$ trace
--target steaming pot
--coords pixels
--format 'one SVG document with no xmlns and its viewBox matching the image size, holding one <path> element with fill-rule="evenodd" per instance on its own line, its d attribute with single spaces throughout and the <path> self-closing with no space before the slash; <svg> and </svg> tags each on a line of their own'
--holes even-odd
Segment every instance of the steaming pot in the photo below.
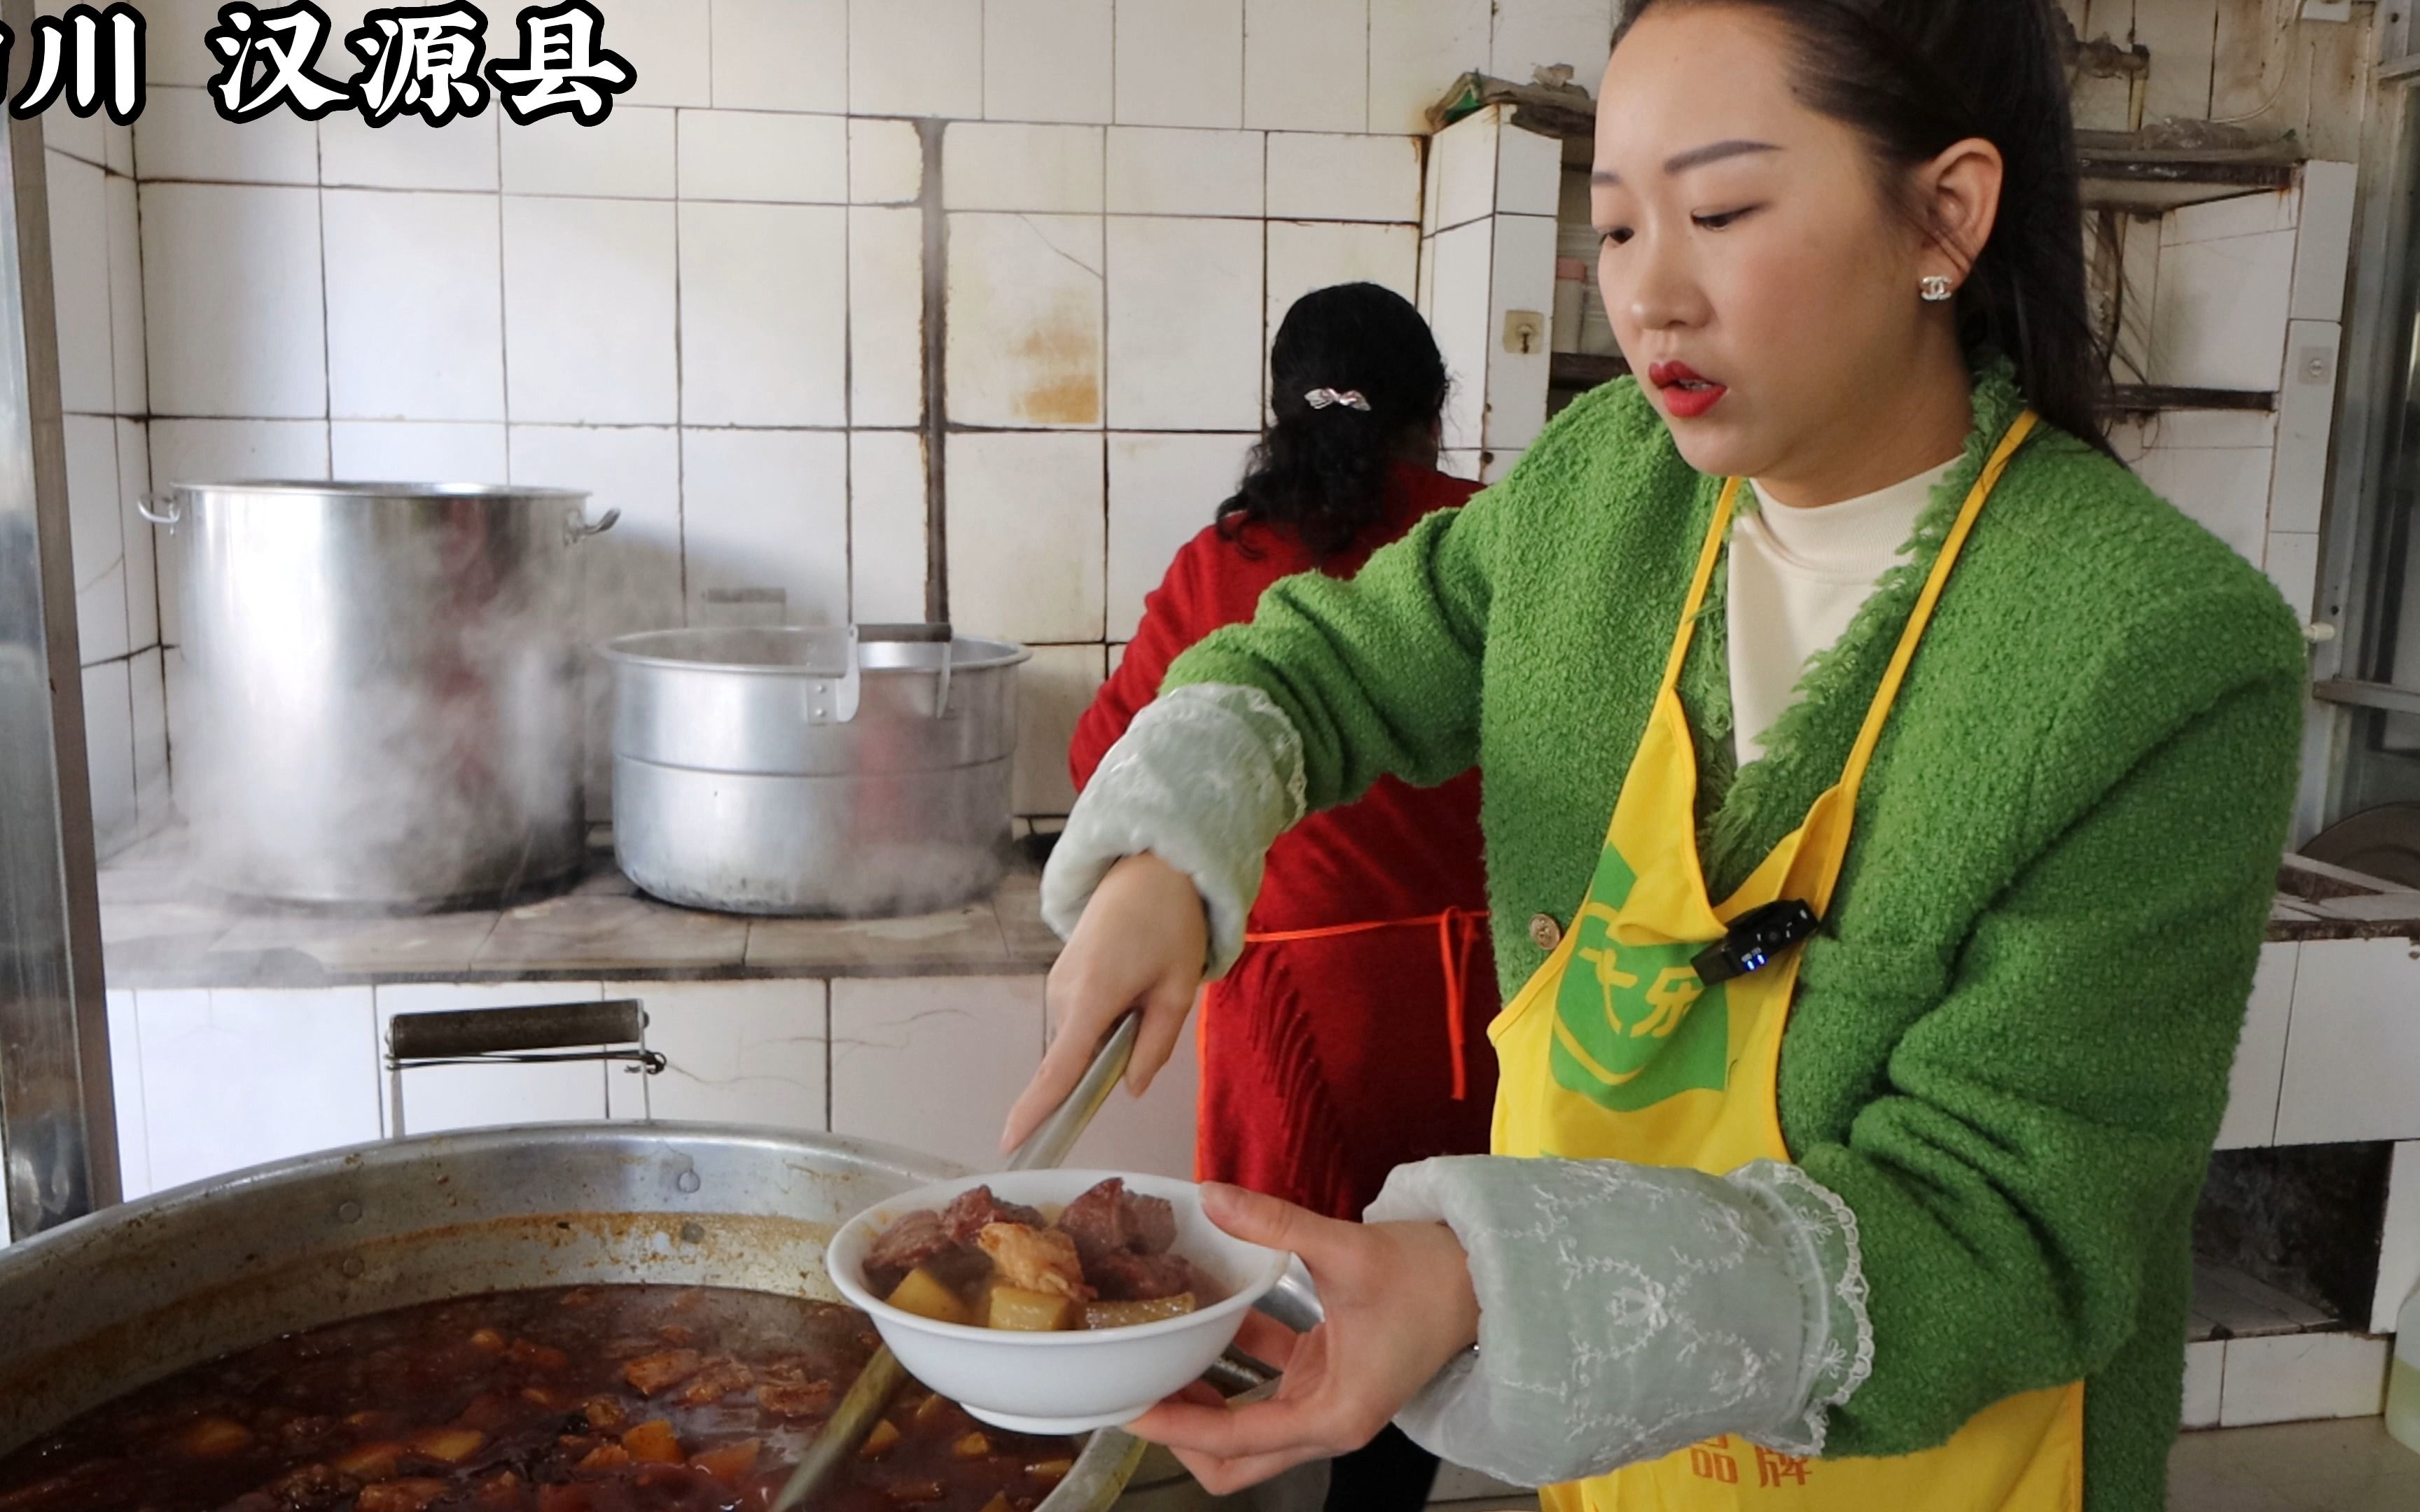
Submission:
<svg viewBox="0 0 2420 1512">
<path fill-rule="evenodd" d="M 1016 736 L 1016 670 L 1031 654 L 1013 642 L 955 636 L 948 625 L 867 625 L 829 628 L 690 628 L 622 636 L 603 649 L 615 672 L 613 803 L 616 856 L 625 873 L 645 892 L 688 906 L 759 915 L 892 915 L 948 908 L 986 892 L 1003 874 L 1010 839 L 1011 769 Z"/>
<path fill-rule="evenodd" d="M 166 513 L 143 512 L 173 531 L 182 561 L 183 655 L 189 678 L 178 750 L 178 803 L 190 824 L 200 880 L 228 893 L 313 903 L 416 908 L 489 901 L 566 876 L 583 858 L 582 737 L 573 550 L 582 538 L 611 528 L 616 514 L 585 524 L 582 491 L 461 485 L 241 482 L 173 486 Z"/>
</svg>

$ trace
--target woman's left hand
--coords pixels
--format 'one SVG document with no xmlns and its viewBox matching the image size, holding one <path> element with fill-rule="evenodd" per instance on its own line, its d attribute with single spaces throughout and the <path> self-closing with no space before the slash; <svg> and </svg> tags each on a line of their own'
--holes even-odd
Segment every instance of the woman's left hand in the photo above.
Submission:
<svg viewBox="0 0 2420 1512">
<path fill-rule="evenodd" d="M 1203 1384 L 1154 1408 L 1127 1427 L 1130 1433 L 1168 1445 L 1209 1491 L 1221 1495 L 1258 1483 L 1303 1462 L 1348 1452 L 1368 1443 L 1442 1367 L 1476 1342 L 1479 1313 L 1465 1250 L 1450 1228 L 1437 1223 L 1356 1224 L 1332 1220 L 1269 1196 L 1213 1182 L 1202 1189 L 1205 1214 L 1235 1237 L 1299 1255 L 1316 1284 L 1326 1321 L 1299 1336 L 1257 1313 L 1249 1314 L 1239 1348 L 1283 1369 L 1279 1391 L 1267 1401 L 1230 1408 Z"/>
</svg>

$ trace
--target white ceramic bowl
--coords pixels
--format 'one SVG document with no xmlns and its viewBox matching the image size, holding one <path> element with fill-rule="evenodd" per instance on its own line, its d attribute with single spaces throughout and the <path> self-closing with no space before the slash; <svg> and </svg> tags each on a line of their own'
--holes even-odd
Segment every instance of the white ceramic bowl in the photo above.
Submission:
<svg viewBox="0 0 2420 1512">
<path fill-rule="evenodd" d="M 925 1186 L 886 1200 L 852 1219 L 836 1233 L 827 1251 L 828 1273 L 844 1298 L 871 1316 L 880 1335 L 912 1376 L 985 1421 L 1017 1433 L 1071 1434 L 1124 1425 L 1200 1376 L 1233 1342 L 1249 1309 L 1282 1277 L 1293 1257 L 1226 1235 L 1203 1215 L 1197 1185 L 1166 1178 L 1102 1171 L 1035 1170 L 963 1178 Z M 1226 1293 L 1218 1303 L 1185 1317 L 1113 1330 L 1027 1334 L 936 1321 L 892 1306 L 873 1294 L 862 1280 L 862 1261 L 874 1240 L 894 1221 L 918 1209 L 941 1209 L 964 1191 L 985 1184 L 1002 1201 L 1056 1211 L 1114 1174 L 1133 1192 L 1171 1201 L 1178 1223 L 1174 1249 L 1217 1281 Z"/>
</svg>

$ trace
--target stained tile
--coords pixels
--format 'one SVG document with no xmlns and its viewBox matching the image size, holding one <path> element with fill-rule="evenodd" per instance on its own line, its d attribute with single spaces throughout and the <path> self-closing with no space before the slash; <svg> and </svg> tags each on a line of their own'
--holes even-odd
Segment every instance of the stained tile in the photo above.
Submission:
<svg viewBox="0 0 2420 1512">
<path fill-rule="evenodd" d="M 325 416 L 327 401 L 318 191 L 313 189 L 147 182 L 140 189 L 149 395 L 155 414 L 276 418 Z"/>
<path fill-rule="evenodd" d="M 606 1076 L 614 1117 L 729 1123 L 822 1132 L 828 1127 L 827 1048 L 828 984 L 820 980 L 734 982 L 607 981 L 607 997 L 636 996 L 645 1002 L 647 1048 L 662 1053 L 670 1063 L 660 1074 L 641 1077 L 616 1066 Z"/>
<path fill-rule="evenodd" d="M 1043 1007 L 1040 977 L 903 980 L 834 980 L 831 995 L 831 1122 L 834 1133 L 893 1142 L 978 1169 L 998 1167 L 1001 1160 L 996 1145 L 1009 1107 L 1037 1065 Z"/>
<path fill-rule="evenodd" d="M 968 633 L 1002 636 L 1030 644 L 1086 640 L 1101 635 L 1105 563 L 1103 440 L 1097 433 L 958 433 L 947 441 L 947 543 L 951 618 Z"/>
<path fill-rule="evenodd" d="M 686 424 L 841 425 L 847 424 L 847 211 L 840 208 L 684 203 L 681 209 L 681 414 Z"/>
<path fill-rule="evenodd" d="M 1096 426 L 1101 424 L 1104 361 L 1103 223 L 1099 217 L 960 213 L 951 215 L 946 361 L 952 419 L 967 424 L 992 426 Z"/>
<path fill-rule="evenodd" d="M 937 913 L 902 918 L 864 919 L 759 918 L 751 921 L 746 961 L 750 969 L 859 976 L 901 976 L 933 972 L 1001 971 L 1009 964 L 1001 929 L 987 901 Z"/>
<path fill-rule="evenodd" d="M 748 923 L 744 918 L 674 908 L 644 899 L 572 894 L 505 911 L 473 964 L 481 972 L 737 967 L 744 958 Z"/>
<path fill-rule="evenodd" d="M 923 423 L 924 397 L 924 228 L 920 208 L 859 207 L 848 211 L 848 341 L 849 422 L 853 427 L 912 426 Z"/>
<path fill-rule="evenodd" d="M 1485 415 L 1495 227 L 1483 219 L 1440 233 L 1428 243 L 1423 260 L 1423 278 L 1434 280 L 1430 302 L 1425 311 L 1447 367 L 1450 385 L 1443 418 L 1447 449 L 1472 449 L 1481 444 Z"/>
<path fill-rule="evenodd" d="M 1109 424 L 1138 430 L 1238 430 L 1257 427 L 1261 415 L 1264 228 L 1260 222 L 1136 217 L 1112 219 L 1108 225 Z"/>
<path fill-rule="evenodd" d="M 959 121 L 949 127 L 944 137 L 943 201 L 950 209 L 1083 213 L 1102 210 L 1104 189 L 1104 131 L 1098 127 Z"/>
<path fill-rule="evenodd" d="M 150 1176 L 154 1189 L 166 1189 L 261 1163 L 375 1139 L 380 1131 L 371 992 L 365 986 L 309 992 L 243 991 L 139 992 L 135 995 L 143 1063 Z M 229 1097 L 232 1087 L 275 1089 L 273 1095 Z"/>
<path fill-rule="evenodd" d="M 1243 124 L 1243 0 L 1116 0 L 1115 70 L 1115 116 L 1121 124 L 1235 128 Z"/>
<path fill-rule="evenodd" d="M 848 110 L 848 0 L 711 0 L 711 99 L 716 107 L 841 113 Z"/>
<path fill-rule="evenodd" d="M 678 125 L 678 175 L 681 198 L 843 205 L 848 201 L 848 121 L 839 116 L 721 110 L 681 111 Z"/>
<path fill-rule="evenodd" d="M 458 1129 L 598 1119 L 607 1116 L 607 1079 L 620 1071 L 603 1062 L 565 1062 L 414 1067 L 403 1072 L 402 1128 L 411 1135 Z M 396 1127 L 391 1079 L 382 1070 L 393 1021 L 397 1014 L 598 1001 L 605 995 L 597 981 L 566 982 L 436 982 L 379 985 L 375 991 L 379 1105 L 382 1131 L 392 1136 Z"/>
<path fill-rule="evenodd" d="M 1429 144 L 1428 172 L 1436 204 L 1434 212 L 1426 216 L 1429 235 L 1448 231 L 1494 213 L 1504 112 L 1500 107 L 1489 107 L 1465 117 L 1434 135 Z"/>
<path fill-rule="evenodd" d="M 922 193 L 923 143 L 914 122 L 853 117 L 848 121 L 849 198 L 853 204 L 899 204 L 917 200 Z"/>
<path fill-rule="evenodd" d="M 1615 0 L 1528 0 L 1528 4 L 1497 6 L 1489 71 L 1496 77 L 1527 83 L 1540 67 L 1569 64 L 1575 70 L 1573 81 L 1594 95 L 1609 56 L 1615 15 Z"/>
<path fill-rule="evenodd" d="M 1112 0 L 985 0 L 984 19 L 984 101 L 985 116 L 992 119 L 1104 123 L 1113 118 Z"/>
<path fill-rule="evenodd" d="M 1107 208 L 1113 213 L 1257 217 L 1264 213 L 1265 137 L 1260 132 L 1118 126 L 1107 132 Z"/>
<path fill-rule="evenodd" d="M 1267 208 L 1272 219 L 1414 223 L 1420 217 L 1421 153 L 1419 139 L 1406 136 L 1335 135 L 1280 131 L 1269 135 L 1267 160 Z"/>
<path fill-rule="evenodd" d="M 1426 135 L 1431 130 L 1425 115 L 1458 77 L 1488 55 L 1494 7 L 1489 0 L 1376 0 L 1370 8 L 1369 131 Z M 1596 80 L 1583 79 L 1593 93 Z"/>
<path fill-rule="evenodd" d="M 1368 116 L 1369 37 L 1372 0 L 1245 0 L 1244 124 L 1249 127 L 1304 131 L 1359 131 Z"/>
</svg>

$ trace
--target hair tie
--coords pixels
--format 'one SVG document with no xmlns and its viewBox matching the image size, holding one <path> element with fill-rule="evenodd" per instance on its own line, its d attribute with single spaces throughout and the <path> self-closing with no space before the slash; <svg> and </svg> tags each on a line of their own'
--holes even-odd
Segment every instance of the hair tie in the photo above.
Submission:
<svg viewBox="0 0 2420 1512">
<path fill-rule="evenodd" d="M 1341 391 L 1331 388 L 1323 387 L 1311 390 L 1304 396 L 1305 401 L 1312 409 L 1324 409 L 1336 404 L 1363 412 L 1371 412 L 1372 407 L 1366 396 L 1357 391 Z"/>
</svg>

